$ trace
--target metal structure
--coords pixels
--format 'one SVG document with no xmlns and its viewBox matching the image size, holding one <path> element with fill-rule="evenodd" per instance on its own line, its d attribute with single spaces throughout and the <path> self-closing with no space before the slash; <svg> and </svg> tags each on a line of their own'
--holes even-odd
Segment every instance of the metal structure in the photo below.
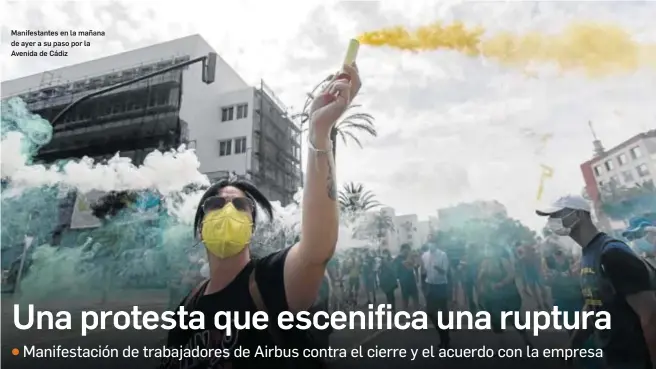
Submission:
<svg viewBox="0 0 656 369">
<path fill-rule="evenodd" d="M 279 201 L 283 204 L 291 203 L 297 190 L 301 185 L 301 129 L 292 121 L 287 112 L 287 107 L 282 103 L 265 83 L 261 81 L 259 88 L 255 90 L 255 105 L 253 125 L 253 151 L 250 175 L 252 181 L 266 192 L 271 201 Z"/>
<path fill-rule="evenodd" d="M 137 165 L 142 163 L 147 154 L 156 149 L 165 150 L 178 146 L 186 141 L 186 123 L 179 118 L 183 70 L 191 57 L 185 56 L 156 62 L 77 81 L 62 83 L 49 72 L 44 73 L 41 86 L 36 90 L 19 95 L 26 103 L 29 110 L 55 123 L 51 142 L 41 148 L 35 160 L 47 163 L 86 156 L 99 160 L 108 159 L 120 152 L 121 156 L 128 157 Z M 181 67 L 176 65 L 186 63 Z"/>
<path fill-rule="evenodd" d="M 33 91 L 28 91 L 17 96 L 25 101 L 29 110 L 49 120 L 53 126 L 53 136 L 51 141 L 39 150 L 35 160 L 46 163 L 89 156 L 97 161 L 109 159 L 119 152 L 121 156 L 130 158 L 135 165 L 141 164 L 147 155 L 154 150 L 167 150 L 188 142 L 186 124 L 179 116 L 181 104 L 183 70 L 193 63 L 203 62 L 202 80 L 208 84 L 214 81 L 216 54 L 192 59 L 188 56 L 174 57 L 156 62 L 111 72 L 95 77 L 64 83 L 51 72 L 44 72 L 39 87 Z M 60 221 L 55 230 L 53 244 L 57 244 L 62 231 L 69 228 L 77 197 L 77 193 L 64 191 L 59 195 Z"/>
</svg>

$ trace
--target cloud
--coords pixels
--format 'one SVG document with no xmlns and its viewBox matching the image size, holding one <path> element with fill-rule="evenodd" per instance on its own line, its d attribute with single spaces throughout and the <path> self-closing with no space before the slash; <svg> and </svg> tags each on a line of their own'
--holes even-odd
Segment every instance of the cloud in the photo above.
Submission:
<svg viewBox="0 0 656 369">
<path fill-rule="evenodd" d="M 608 148 L 636 134 L 656 126 L 656 71 L 642 70 L 616 77 L 592 80 L 577 72 L 560 73 L 549 66 L 535 66 L 527 71 L 503 67 L 489 60 L 471 58 L 451 52 L 412 53 L 362 46 L 358 60 L 364 83 L 359 103 L 376 118 L 379 138 L 363 138 L 364 149 L 338 142 L 338 172 L 340 180 L 362 182 L 398 212 L 433 216 L 437 208 L 475 199 L 497 199 L 508 207 L 510 214 L 538 228 L 543 222 L 532 215 L 542 163 L 555 167 L 555 176 L 546 184 L 545 197 L 552 197 L 565 192 L 580 193 L 583 185 L 579 164 L 590 158 L 592 150 L 588 121 L 593 121 L 597 134 Z M 9 29 L 103 28 L 109 35 L 65 60 L 3 58 L 3 79 L 14 78 L 198 32 L 205 37 L 231 66 L 253 84 L 263 77 L 287 105 L 300 106 L 311 87 L 339 66 L 349 39 L 361 32 L 393 25 L 416 26 L 438 20 L 461 20 L 470 25 L 483 25 L 492 32 L 504 31 L 525 32 L 532 30 L 555 32 L 575 20 L 602 21 L 620 25 L 641 42 L 656 43 L 656 29 L 651 18 L 656 11 L 655 2 L 465 2 L 461 1 L 421 2 L 350 2 L 330 3 L 244 2 L 214 3 L 190 1 L 184 5 L 162 2 L 115 2 L 99 5 L 89 2 L 9 3 L 4 8 L 2 53 L 6 55 Z M 542 136 L 552 135 L 545 144 Z"/>
</svg>

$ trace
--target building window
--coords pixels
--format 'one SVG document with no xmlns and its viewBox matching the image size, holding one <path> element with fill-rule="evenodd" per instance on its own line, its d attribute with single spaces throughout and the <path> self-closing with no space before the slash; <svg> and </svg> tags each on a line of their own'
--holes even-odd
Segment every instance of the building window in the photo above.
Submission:
<svg viewBox="0 0 656 369">
<path fill-rule="evenodd" d="M 637 167 L 637 169 L 638 175 L 641 177 L 645 177 L 649 175 L 650 173 L 649 169 L 647 165 L 648 164 L 643 164 Z"/>
<path fill-rule="evenodd" d="M 226 156 L 231 155 L 232 144 L 232 140 L 224 140 L 219 142 L 219 156 Z"/>
<path fill-rule="evenodd" d="M 620 178 L 617 176 L 612 176 L 610 179 L 610 184 L 613 185 L 618 185 L 622 182 L 620 182 Z"/>
<path fill-rule="evenodd" d="M 604 182 L 603 181 L 599 181 L 598 183 L 599 187 L 603 187 L 604 186 Z"/>
<path fill-rule="evenodd" d="M 157 94 L 157 105 L 159 106 L 163 106 L 168 104 L 169 96 L 168 92 L 164 92 L 162 91 Z"/>
<path fill-rule="evenodd" d="M 613 170 L 614 166 L 613 167 L 613 162 L 611 160 L 607 160 L 605 163 L 606 170 L 609 171 L 609 172 Z"/>
<path fill-rule="evenodd" d="M 221 121 L 223 122 L 230 121 L 234 119 L 233 114 L 234 116 L 234 107 L 232 106 L 228 107 L 226 107 L 222 108 L 222 116 Z"/>
<path fill-rule="evenodd" d="M 594 170 L 596 175 L 597 176 L 601 176 L 603 172 L 603 170 L 601 166 L 595 166 Z"/>
<path fill-rule="evenodd" d="M 246 137 L 242 137 L 240 138 L 236 138 L 235 141 L 235 154 L 241 154 L 246 152 Z"/>
<path fill-rule="evenodd" d="M 625 171 L 622 173 L 624 181 L 626 183 L 634 182 L 634 177 L 631 171 Z"/>
<path fill-rule="evenodd" d="M 240 119 L 247 118 L 248 114 L 248 104 L 239 104 L 241 105 L 237 105 L 237 114 L 236 119 Z"/>
<path fill-rule="evenodd" d="M 630 151 L 631 156 L 633 159 L 637 159 L 641 157 L 642 155 L 640 148 L 640 147 L 637 146 L 633 148 Z"/>
<path fill-rule="evenodd" d="M 627 154 L 621 154 L 617 157 L 618 163 L 619 161 L 620 166 L 622 166 L 628 163 L 628 159 L 626 155 Z"/>
</svg>

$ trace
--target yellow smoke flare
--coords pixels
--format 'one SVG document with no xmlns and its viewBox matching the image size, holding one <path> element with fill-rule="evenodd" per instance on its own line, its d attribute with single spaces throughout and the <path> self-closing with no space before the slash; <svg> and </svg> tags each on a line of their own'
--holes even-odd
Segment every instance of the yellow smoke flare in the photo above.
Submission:
<svg viewBox="0 0 656 369">
<path fill-rule="evenodd" d="M 541 165 L 542 171 L 537 194 L 537 201 L 541 200 L 543 194 L 545 181 L 553 176 L 553 172 L 554 172 L 553 168 L 550 167 L 545 165 Z"/>
<path fill-rule="evenodd" d="M 505 66 L 524 67 L 533 62 L 544 63 L 554 63 L 564 70 L 584 70 L 591 76 L 600 76 L 633 71 L 645 66 L 656 67 L 656 44 L 640 44 L 634 41 L 631 35 L 617 26 L 588 22 L 571 24 L 558 34 L 545 34 L 534 32 L 523 35 L 517 35 L 506 32 L 484 38 L 485 31 L 482 27 L 467 28 L 461 21 L 447 25 L 436 23 L 411 30 L 399 26 L 361 34 L 357 39 L 361 44 L 380 47 L 385 46 L 415 52 L 441 50 L 454 50 L 469 56 L 480 56 L 496 60 Z"/>
</svg>

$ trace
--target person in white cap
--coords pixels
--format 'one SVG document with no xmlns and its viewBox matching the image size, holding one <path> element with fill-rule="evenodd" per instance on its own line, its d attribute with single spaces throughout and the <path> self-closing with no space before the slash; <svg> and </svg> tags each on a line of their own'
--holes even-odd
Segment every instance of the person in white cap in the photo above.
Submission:
<svg viewBox="0 0 656 369">
<path fill-rule="evenodd" d="M 656 364 L 656 295 L 654 291 L 653 272 L 645 261 L 641 258 L 626 244 L 599 231 L 592 221 L 590 204 L 580 196 L 566 196 L 558 199 L 549 208 L 535 211 L 539 215 L 548 217 L 547 226 L 552 232 L 560 236 L 568 236 L 582 247 L 581 268 L 581 287 L 585 302 L 585 309 L 591 311 L 607 311 L 611 317 L 612 325 L 610 330 L 580 330 L 573 333 L 570 342 L 571 347 L 580 347 L 592 333 L 596 334 L 599 343 L 604 351 L 604 358 L 609 368 L 653 369 Z M 587 327 L 594 327 L 593 322 L 588 322 Z"/>
</svg>

